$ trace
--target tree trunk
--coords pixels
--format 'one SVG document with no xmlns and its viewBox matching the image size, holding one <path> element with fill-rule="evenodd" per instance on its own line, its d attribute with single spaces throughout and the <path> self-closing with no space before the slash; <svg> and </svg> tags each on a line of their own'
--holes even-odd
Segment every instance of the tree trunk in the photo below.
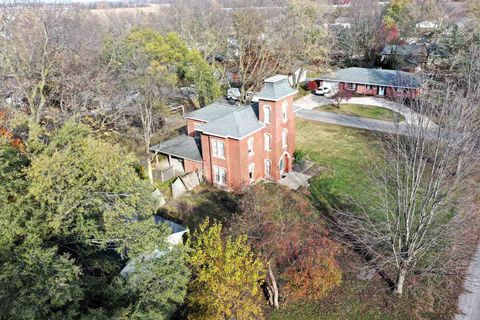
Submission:
<svg viewBox="0 0 480 320">
<path fill-rule="evenodd" d="M 402 266 L 401 266 L 397 277 L 396 286 L 395 285 L 394 293 L 400 296 L 404 293 L 403 292 L 404 283 L 406 279 L 406 274 L 407 272 L 406 267 Z"/>
<path fill-rule="evenodd" d="M 270 290 L 269 290 L 272 295 L 271 303 L 274 307 L 274 308 L 278 309 L 279 305 L 279 293 L 277 283 L 272 269 L 270 263 L 268 266 L 268 275 L 271 283 L 270 288 Z"/>
<path fill-rule="evenodd" d="M 147 174 L 149 179 L 152 184 L 153 184 L 154 180 L 153 182 L 153 175 L 152 164 L 149 156 L 146 157 L 147 163 L 147 167 L 146 165 L 147 170 Z"/>
</svg>

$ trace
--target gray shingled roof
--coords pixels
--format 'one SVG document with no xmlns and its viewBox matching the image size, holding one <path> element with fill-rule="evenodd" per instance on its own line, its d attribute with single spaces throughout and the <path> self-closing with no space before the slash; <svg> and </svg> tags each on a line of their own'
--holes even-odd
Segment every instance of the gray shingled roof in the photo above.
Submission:
<svg viewBox="0 0 480 320">
<path fill-rule="evenodd" d="M 234 111 L 238 107 L 223 103 L 215 102 L 205 107 L 187 114 L 185 117 L 186 118 L 199 120 L 207 122 L 213 121 L 226 115 Z"/>
<path fill-rule="evenodd" d="M 342 69 L 335 72 L 323 75 L 317 78 L 319 80 L 363 84 L 377 85 L 390 87 L 411 88 L 418 88 L 422 85 L 418 76 L 405 72 L 393 70 L 358 68 L 353 68 Z"/>
<path fill-rule="evenodd" d="M 289 85 L 287 76 L 281 75 L 277 75 L 272 77 L 265 79 L 265 83 L 263 87 L 257 96 L 260 99 L 272 101 L 276 101 L 289 95 L 293 94 L 298 91 L 294 89 Z"/>
<path fill-rule="evenodd" d="M 196 130 L 208 134 L 239 139 L 265 126 L 260 123 L 258 118 L 252 106 L 246 106 L 244 107 L 236 107 L 229 113 L 211 122 L 203 124 L 196 128 Z M 212 106 L 208 106 L 203 109 L 210 108 Z"/>
<path fill-rule="evenodd" d="M 150 147 L 150 150 L 156 152 L 170 155 L 199 162 L 203 161 L 199 145 L 193 136 L 181 135 L 156 145 Z"/>
<path fill-rule="evenodd" d="M 399 56 L 421 55 L 425 55 L 426 57 L 427 53 L 426 48 L 423 46 L 412 44 L 406 44 L 404 45 L 386 45 L 383 49 L 381 53 L 382 55 L 386 55 L 395 54 Z"/>
</svg>

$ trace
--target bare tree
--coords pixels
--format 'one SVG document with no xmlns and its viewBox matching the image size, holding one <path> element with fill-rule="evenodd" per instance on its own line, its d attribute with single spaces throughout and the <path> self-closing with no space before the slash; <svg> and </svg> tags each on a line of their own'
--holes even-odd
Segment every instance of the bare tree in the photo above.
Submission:
<svg viewBox="0 0 480 320">
<path fill-rule="evenodd" d="M 156 25 L 163 33 L 173 32 L 178 33 L 186 42 L 190 47 L 199 49 L 205 59 L 213 62 L 215 54 L 224 54 L 227 42 L 227 36 L 229 28 L 227 11 L 223 9 L 220 3 L 214 0 L 195 0 L 191 1 L 181 0 L 174 3 L 167 9 L 162 10 L 161 17 Z"/>
<path fill-rule="evenodd" d="M 17 97 L 24 100 L 32 120 L 38 123 L 48 114 L 49 121 L 61 122 L 69 118 L 97 114 L 112 100 L 110 65 L 103 55 L 104 44 L 107 37 L 103 21 L 86 10 L 67 6 L 47 5 L 33 8 L 26 7 L 2 8 L 5 18 L 3 27 L 5 36 L 1 38 L 0 56 L 2 73 L 15 80 L 14 86 L 11 82 L 6 84 Z"/>
<path fill-rule="evenodd" d="M 272 27 L 268 22 L 268 16 L 267 12 L 254 9 L 255 8 L 243 8 L 233 13 L 232 22 L 233 33 L 229 42 L 230 44 L 228 58 L 228 62 L 232 64 L 233 70 L 237 72 L 239 85 L 241 94 L 241 102 L 245 101 L 247 91 L 258 88 L 264 79 L 270 75 L 275 74 L 279 67 L 279 60 L 276 55 L 275 46 L 275 40 Z"/>
<path fill-rule="evenodd" d="M 19 8 L 15 10 L 10 10 L 8 14 L 10 23 L 4 31 L 9 37 L 3 37 L 0 53 L 4 62 L 5 73 L 15 78 L 18 94 L 26 98 L 32 121 L 39 123 L 49 100 L 48 90 L 49 82 L 58 70 L 58 61 L 64 50 L 63 41 L 64 29 L 71 17 L 71 11 L 67 7 L 47 6 L 29 9 Z"/>
<path fill-rule="evenodd" d="M 360 206 L 362 210 L 345 211 L 339 209 L 338 224 L 348 235 L 377 265 L 384 273 L 395 272 L 395 277 L 391 282 L 394 286 L 394 292 L 400 296 L 404 291 L 405 282 L 409 274 L 434 269 L 433 264 L 436 255 L 442 251 L 448 238 L 447 230 L 456 210 L 456 200 L 459 194 L 466 191 L 464 181 L 477 169 L 479 156 L 479 135 L 478 104 L 479 92 L 465 94 L 461 89 L 453 85 L 432 85 L 418 97 L 412 99 L 410 107 L 421 115 L 413 114 L 409 123 L 398 124 L 396 133 L 379 135 L 380 154 L 372 174 L 372 183 L 375 193 L 368 205 Z M 436 125 L 432 123 L 429 119 L 436 119 Z"/>
<path fill-rule="evenodd" d="M 300 78 L 306 69 L 314 65 L 317 67 L 327 65 L 329 59 L 330 47 L 332 42 L 325 27 L 328 23 L 332 15 L 332 11 L 333 7 L 327 3 L 320 3 L 316 1 L 308 0 L 289 0 L 286 8 L 273 23 L 275 24 L 275 40 L 277 44 L 278 57 L 282 60 L 282 69 L 292 76 L 292 86 L 298 88 L 300 84 Z"/>
<path fill-rule="evenodd" d="M 376 0 L 359 0 L 353 1 L 349 9 L 348 17 L 351 27 L 342 30 L 346 41 L 342 41 L 343 51 L 350 54 L 349 58 L 356 58 L 363 59 L 366 65 L 373 65 L 376 54 L 384 43 L 384 39 L 385 35 L 383 29 L 383 10 Z"/>
</svg>

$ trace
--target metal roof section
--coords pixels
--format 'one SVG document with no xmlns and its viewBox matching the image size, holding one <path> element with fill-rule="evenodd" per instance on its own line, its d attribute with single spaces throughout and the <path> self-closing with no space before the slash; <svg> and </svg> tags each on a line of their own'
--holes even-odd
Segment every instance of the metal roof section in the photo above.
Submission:
<svg viewBox="0 0 480 320">
<path fill-rule="evenodd" d="M 167 251 L 175 245 L 182 243 L 182 238 L 185 233 L 189 231 L 187 227 L 181 225 L 173 221 L 164 218 L 158 215 L 153 215 L 153 220 L 156 225 L 163 223 L 167 224 L 171 230 L 171 234 L 167 238 L 166 240 L 169 246 L 169 248 L 165 250 L 160 250 L 156 249 L 150 253 L 146 253 L 142 254 L 138 257 L 128 261 L 124 268 L 119 272 L 123 277 L 127 277 L 130 274 L 135 271 L 137 267 L 142 267 L 142 263 L 153 259 L 157 259 L 162 257 L 169 252 Z M 136 221 L 139 219 L 132 219 L 132 221 Z"/>
<path fill-rule="evenodd" d="M 190 119 L 197 120 L 205 122 L 210 122 L 222 117 L 232 112 L 239 107 L 232 105 L 228 104 L 219 102 L 215 102 L 205 107 L 186 114 L 185 118 Z"/>
<path fill-rule="evenodd" d="M 195 129 L 206 134 L 228 138 L 241 139 L 246 136 L 264 127 L 264 126 L 259 120 L 252 106 L 248 106 L 244 107 L 237 107 L 230 113 L 214 121 L 203 124 Z"/>
<path fill-rule="evenodd" d="M 181 135 L 165 141 L 161 143 L 150 147 L 150 150 L 154 152 L 166 154 L 173 156 L 198 162 L 203 162 L 201 152 L 201 148 L 198 141 L 193 137 L 185 135 Z"/>
<path fill-rule="evenodd" d="M 328 74 L 323 75 L 317 78 L 319 80 L 363 84 L 376 85 L 390 87 L 394 87 L 414 89 L 420 88 L 421 84 L 421 80 L 418 76 L 406 72 L 393 70 L 375 69 L 353 67 L 353 68 L 342 69 Z"/>
<path fill-rule="evenodd" d="M 407 44 L 403 45 L 386 45 L 383 49 L 381 53 L 381 55 L 391 55 L 406 56 L 413 55 L 418 56 L 416 55 L 422 56 L 422 55 L 426 56 L 427 55 L 427 51 L 425 47 L 421 45 L 413 44 Z"/>
<path fill-rule="evenodd" d="M 276 75 L 271 77 L 264 80 L 264 85 L 260 92 L 256 95 L 259 99 L 271 101 L 277 101 L 281 99 L 296 93 L 299 92 L 291 87 L 288 81 L 288 77 L 284 75 Z"/>
</svg>

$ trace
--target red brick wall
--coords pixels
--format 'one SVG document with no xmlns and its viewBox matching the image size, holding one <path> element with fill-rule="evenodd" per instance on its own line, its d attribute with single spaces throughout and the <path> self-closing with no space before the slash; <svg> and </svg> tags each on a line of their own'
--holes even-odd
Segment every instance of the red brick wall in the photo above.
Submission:
<svg viewBox="0 0 480 320">
<path fill-rule="evenodd" d="M 407 89 L 406 92 L 403 92 L 403 89 L 398 89 L 398 91 L 391 87 L 385 87 L 385 97 L 397 97 L 401 96 L 406 97 L 412 97 L 417 96 L 420 90 L 418 89 Z M 364 84 L 357 84 L 356 87 L 355 93 L 359 94 L 368 95 L 378 96 L 378 86 L 371 86 L 371 89 L 367 89 L 367 86 Z M 346 88 L 346 87 L 345 83 L 341 82 L 339 84 L 339 89 Z"/>
<path fill-rule="evenodd" d="M 271 134 L 272 140 L 271 151 L 264 151 L 263 158 L 272 160 L 272 179 L 276 180 L 280 179 L 280 174 L 278 165 L 282 155 L 284 152 L 288 152 L 291 161 L 287 162 L 286 171 L 291 171 L 291 162 L 295 148 L 295 118 L 293 110 L 293 95 L 286 98 L 278 101 L 268 101 L 260 100 L 259 103 L 262 121 L 263 108 L 266 104 L 271 107 L 271 124 L 267 124 L 263 132 Z M 282 131 L 285 127 L 288 131 L 287 148 L 282 148 Z M 282 117 L 282 105 L 285 100 L 288 104 L 287 111 L 287 122 L 283 122 Z"/>
<path fill-rule="evenodd" d="M 256 181 L 265 178 L 265 159 L 269 159 L 272 163 L 271 170 L 271 178 L 275 180 L 280 179 L 279 162 L 282 156 L 287 152 L 289 161 L 287 161 L 285 171 L 288 172 L 292 170 L 293 153 L 295 149 L 295 118 L 293 110 L 293 95 L 279 101 L 267 101 L 261 100 L 259 103 L 259 112 L 260 122 L 264 120 L 263 106 L 267 105 L 271 107 L 270 120 L 271 124 L 266 124 L 265 128 L 254 133 L 239 140 L 228 138 L 224 138 L 201 134 L 201 143 L 202 147 L 204 175 L 207 181 L 213 184 L 214 180 L 213 166 L 226 168 L 227 176 L 227 188 L 231 190 L 250 184 L 249 173 L 249 165 L 253 162 L 255 166 L 254 175 Z M 225 142 L 225 159 L 217 158 L 212 155 L 211 144 L 214 139 Z M 266 152 L 264 142 L 264 134 L 268 132 L 271 136 L 271 150 Z M 249 157 L 248 150 L 248 141 L 250 137 L 254 137 L 254 154 Z M 282 131 L 285 127 L 288 131 L 287 140 L 287 148 L 282 148 Z M 282 103 L 287 100 L 287 120 L 285 123 L 282 118 Z"/>
<path fill-rule="evenodd" d="M 199 170 L 203 168 L 203 163 L 201 163 L 186 159 L 184 159 L 184 169 L 186 173 L 187 173 Z"/>
<path fill-rule="evenodd" d="M 187 119 L 187 134 L 190 136 L 194 136 L 195 134 L 195 126 L 198 125 L 205 123 L 206 122 L 199 121 L 197 120 Z"/>
<path fill-rule="evenodd" d="M 367 89 L 367 85 L 359 84 L 357 86 L 356 93 L 360 94 L 369 95 L 377 95 L 378 91 L 378 87 L 376 86 L 371 86 L 371 88 L 369 89 Z"/>
</svg>

